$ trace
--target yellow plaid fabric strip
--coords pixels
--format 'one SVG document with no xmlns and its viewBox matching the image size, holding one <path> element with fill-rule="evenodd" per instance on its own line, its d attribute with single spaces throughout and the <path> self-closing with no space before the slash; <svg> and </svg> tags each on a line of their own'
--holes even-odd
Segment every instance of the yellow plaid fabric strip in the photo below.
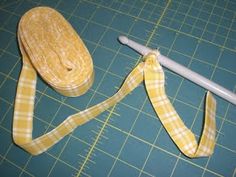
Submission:
<svg viewBox="0 0 236 177">
<path fill-rule="evenodd" d="M 78 113 L 70 116 L 57 127 L 51 131 L 44 135 L 32 140 L 32 133 L 33 129 L 32 125 L 33 119 L 33 111 L 35 90 L 36 78 L 35 70 L 31 67 L 23 67 L 19 81 L 15 103 L 14 119 L 13 126 L 13 135 L 15 143 L 17 144 L 32 154 L 36 155 L 41 153 L 45 151 L 71 132 L 76 128 L 94 118 L 101 113 L 118 102 L 122 99 L 135 88 L 143 81 L 143 63 L 140 63 L 130 74 L 126 79 L 123 85 L 117 93 L 113 96 L 103 102 L 96 105 Z"/>
<path fill-rule="evenodd" d="M 213 153 L 215 142 L 215 133 L 216 129 L 215 120 L 215 116 L 216 102 L 212 95 L 208 91 L 206 99 L 207 100 L 206 105 L 205 120 L 204 127 L 199 146 L 198 146 L 194 135 L 185 125 L 173 107 L 168 98 L 165 92 L 165 88 L 164 86 L 165 82 L 164 73 L 162 68 L 158 62 L 156 58 L 158 54 L 153 53 L 146 56 L 146 60 L 144 70 L 144 78 L 147 91 L 152 104 L 163 125 L 170 136 L 175 143 L 178 147 L 186 156 L 191 157 L 209 156 Z"/>
<path fill-rule="evenodd" d="M 35 139 L 32 139 L 33 123 L 34 101 L 36 86 L 37 73 L 39 73 L 44 80 L 56 90 L 61 93 L 68 96 L 76 96 L 85 92 L 92 84 L 94 72 L 93 73 L 92 61 L 88 52 L 82 41 L 69 24 L 59 13 L 49 8 L 40 7 L 27 12 L 22 18 L 19 25 L 18 38 L 23 60 L 23 65 L 18 84 L 15 105 L 13 127 L 13 138 L 15 143 L 33 155 L 39 154 L 51 147 L 79 126 L 91 120 L 104 111 L 118 102 L 139 85 L 144 79 L 148 95 L 158 116 L 169 135 L 179 148 L 186 156 L 193 157 L 207 156 L 213 153 L 215 142 L 215 114 L 216 102 L 210 93 L 207 94 L 206 101 L 205 121 L 202 135 L 198 146 L 193 134 L 185 125 L 174 109 L 165 93 L 164 85 L 165 81 L 163 70 L 156 59 L 158 53 L 151 53 L 145 56 L 145 61 L 138 64 L 128 76 L 117 93 L 108 99 L 98 104 L 76 114 L 67 117 L 59 126 L 47 133 Z M 55 31 L 51 26 L 57 29 L 61 33 L 54 36 Z M 60 45 L 61 41 L 64 45 Z"/>
</svg>

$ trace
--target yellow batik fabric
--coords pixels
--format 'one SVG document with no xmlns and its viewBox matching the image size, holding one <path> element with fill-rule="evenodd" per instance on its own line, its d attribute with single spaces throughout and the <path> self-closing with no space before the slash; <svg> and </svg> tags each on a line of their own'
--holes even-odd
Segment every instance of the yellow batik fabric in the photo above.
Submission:
<svg viewBox="0 0 236 177">
<path fill-rule="evenodd" d="M 19 23 L 18 34 L 18 39 L 23 61 L 23 65 L 18 84 L 15 104 L 13 126 L 13 138 L 15 143 L 33 155 L 39 154 L 51 147 L 79 126 L 89 121 L 107 109 L 120 101 L 144 80 L 147 92 L 153 106 L 160 120 L 168 133 L 177 146 L 186 156 L 193 157 L 209 156 L 213 153 L 215 142 L 215 115 L 216 103 L 212 95 L 208 92 L 206 98 L 205 121 L 203 131 L 198 145 L 193 133 L 186 127 L 181 119 L 176 112 L 169 100 L 165 92 L 165 80 L 163 70 L 158 62 L 157 58 L 159 54 L 158 52 L 153 52 L 144 57 L 145 61 L 138 64 L 127 77 L 121 87 L 116 94 L 104 101 L 83 111 L 67 117 L 59 126 L 47 133 L 35 139 L 32 139 L 33 123 L 34 102 L 36 86 L 37 73 L 53 88 L 60 93 L 67 96 L 77 96 L 85 93 L 92 83 L 94 74 L 92 60 L 89 53 L 82 41 L 67 21 L 57 12 L 51 8 L 39 7 L 31 10 L 24 15 Z"/>
</svg>

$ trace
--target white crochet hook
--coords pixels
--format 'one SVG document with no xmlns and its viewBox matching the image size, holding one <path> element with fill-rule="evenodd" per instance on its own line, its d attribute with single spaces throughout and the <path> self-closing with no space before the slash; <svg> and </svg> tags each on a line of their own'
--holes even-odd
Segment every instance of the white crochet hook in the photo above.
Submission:
<svg viewBox="0 0 236 177">
<path fill-rule="evenodd" d="M 228 101 L 236 105 L 236 94 L 229 90 L 204 77 L 197 73 L 179 64 L 172 60 L 167 57 L 160 54 L 159 58 L 158 56 L 158 62 L 159 60 L 160 64 L 174 72 L 193 82 L 206 89 L 210 91 Z M 142 55 L 146 55 L 147 54 L 153 50 L 134 41 L 129 39 L 125 36 L 119 36 L 119 41 L 123 44 L 128 46 L 136 51 Z"/>
</svg>

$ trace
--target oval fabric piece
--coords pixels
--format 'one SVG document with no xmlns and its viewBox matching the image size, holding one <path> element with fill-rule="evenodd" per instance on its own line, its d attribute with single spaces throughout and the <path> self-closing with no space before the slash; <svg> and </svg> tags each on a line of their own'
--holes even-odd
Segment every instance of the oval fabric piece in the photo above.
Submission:
<svg viewBox="0 0 236 177">
<path fill-rule="evenodd" d="M 70 24 L 66 21 L 62 15 L 55 10 L 47 7 L 36 7 L 27 12 L 20 20 L 18 30 L 18 37 L 22 54 L 24 59 L 33 64 L 34 67 L 44 80 L 60 93 L 66 96 L 78 96 L 86 92 L 93 82 L 93 63 L 89 52 L 83 42 Z M 30 60 L 25 59 L 30 57 Z"/>
</svg>

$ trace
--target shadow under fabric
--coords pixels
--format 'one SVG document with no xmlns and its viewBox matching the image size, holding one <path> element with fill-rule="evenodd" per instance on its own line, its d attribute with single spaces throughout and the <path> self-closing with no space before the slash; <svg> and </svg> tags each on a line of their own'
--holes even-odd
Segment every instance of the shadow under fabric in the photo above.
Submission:
<svg viewBox="0 0 236 177">
<path fill-rule="evenodd" d="M 23 65 L 18 83 L 14 109 L 13 128 L 13 139 L 16 144 L 31 154 L 36 155 L 45 151 L 51 147 L 79 126 L 89 121 L 124 98 L 129 93 L 144 81 L 149 98 L 162 124 L 173 141 L 184 155 L 192 158 L 195 157 L 208 156 L 213 153 L 215 144 L 215 134 L 216 130 L 215 123 L 215 116 L 216 102 L 211 93 L 208 92 L 206 98 L 205 119 L 202 134 L 198 145 L 193 133 L 187 128 L 171 104 L 165 92 L 165 79 L 163 69 L 156 59 L 159 55 L 159 51 L 154 51 L 145 56 L 142 62 L 137 65 L 126 78 L 122 86 L 113 96 L 102 102 L 78 113 L 69 116 L 59 125 L 54 129 L 38 138 L 32 139 L 33 124 L 34 102 L 36 87 L 37 72 L 54 90 L 66 96 L 78 96 L 85 93 L 89 89 L 93 82 L 94 75 L 93 64 L 91 57 L 83 42 L 68 22 L 56 11 L 47 7 L 38 7 L 32 9 L 23 15 L 19 23 L 18 30 L 18 39 L 23 61 Z"/>
</svg>

